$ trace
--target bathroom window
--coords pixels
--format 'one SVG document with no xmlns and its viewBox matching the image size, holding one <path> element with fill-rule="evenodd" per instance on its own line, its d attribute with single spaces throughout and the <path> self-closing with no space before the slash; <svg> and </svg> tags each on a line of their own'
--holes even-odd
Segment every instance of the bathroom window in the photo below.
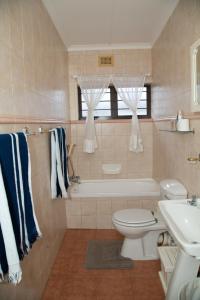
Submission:
<svg viewBox="0 0 200 300">
<path fill-rule="evenodd" d="M 113 86 L 109 86 L 106 90 L 106 92 L 102 100 L 98 104 L 94 112 L 95 119 L 115 119 L 132 118 L 132 112 L 127 106 L 120 98 L 117 94 L 116 90 Z M 142 96 L 138 104 L 137 112 L 138 118 L 151 118 L 151 86 L 147 84 L 143 87 L 141 87 L 142 91 Z M 79 120 L 86 118 L 87 114 L 87 106 L 82 96 L 80 87 L 78 87 L 78 93 L 79 115 Z"/>
</svg>

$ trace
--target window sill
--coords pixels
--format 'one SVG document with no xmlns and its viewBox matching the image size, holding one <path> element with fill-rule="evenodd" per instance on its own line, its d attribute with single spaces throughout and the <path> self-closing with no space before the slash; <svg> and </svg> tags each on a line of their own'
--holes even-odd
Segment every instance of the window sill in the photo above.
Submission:
<svg viewBox="0 0 200 300">
<path fill-rule="evenodd" d="M 131 121 L 131 119 L 96 119 L 95 122 L 95 123 L 99 124 L 97 123 L 130 123 Z M 71 120 L 70 123 L 73 124 L 84 124 L 85 122 L 85 120 Z M 140 124 L 141 123 L 146 122 L 153 122 L 153 119 L 151 118 L 141 118 L 143 119 L 139 119 Z"/>
</svg>

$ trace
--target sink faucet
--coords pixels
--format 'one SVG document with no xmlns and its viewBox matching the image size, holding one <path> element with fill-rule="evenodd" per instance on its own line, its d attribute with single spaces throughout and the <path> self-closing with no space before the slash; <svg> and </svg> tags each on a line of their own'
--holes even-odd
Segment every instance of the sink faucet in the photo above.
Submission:
<svg viewBox="0 0 200 300">
<path fill-rule="evenodd" d="M 196 195 L 192 195 L 192 198 L 189 202 L 189 204 L 193 206 L 197 206 L 197 196 Z"/>
</svg>

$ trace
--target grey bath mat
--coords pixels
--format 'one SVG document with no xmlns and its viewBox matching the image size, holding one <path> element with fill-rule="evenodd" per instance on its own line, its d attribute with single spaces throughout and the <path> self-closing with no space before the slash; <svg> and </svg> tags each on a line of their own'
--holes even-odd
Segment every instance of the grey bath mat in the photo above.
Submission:
<svg viewBox="0 0 200 300">
<path fill-rule="evenodd" d="M 131 259 L 122 257 L 120 254 L 122 243 L 122 241 L 114 240 L 90 240 L 88 244 L 88 246 L 86 258 L 86 268 L 89 269 L 129 269 L 133 267 L 133 262 Z"/>
</svg>

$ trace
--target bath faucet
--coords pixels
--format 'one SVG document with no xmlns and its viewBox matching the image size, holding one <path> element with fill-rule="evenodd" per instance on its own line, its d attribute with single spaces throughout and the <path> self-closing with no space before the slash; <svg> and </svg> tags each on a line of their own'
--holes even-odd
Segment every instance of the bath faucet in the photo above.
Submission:
<svg viewBox="0 0 200 300">
<path fill-rule="evenodd" d="M 189 201 L 188 202 L 189 204 L 193 206 L 197 206 L 197 196 L 196 195 L 192 195 L 192 199 Z"/>
<path fill-rule="evenodd" d="M 80 176 L 73 176 L 75 175 L 69 177 L 70 182 L 76 183 L 80 184 L 81 183 Z"/>
</svg>

